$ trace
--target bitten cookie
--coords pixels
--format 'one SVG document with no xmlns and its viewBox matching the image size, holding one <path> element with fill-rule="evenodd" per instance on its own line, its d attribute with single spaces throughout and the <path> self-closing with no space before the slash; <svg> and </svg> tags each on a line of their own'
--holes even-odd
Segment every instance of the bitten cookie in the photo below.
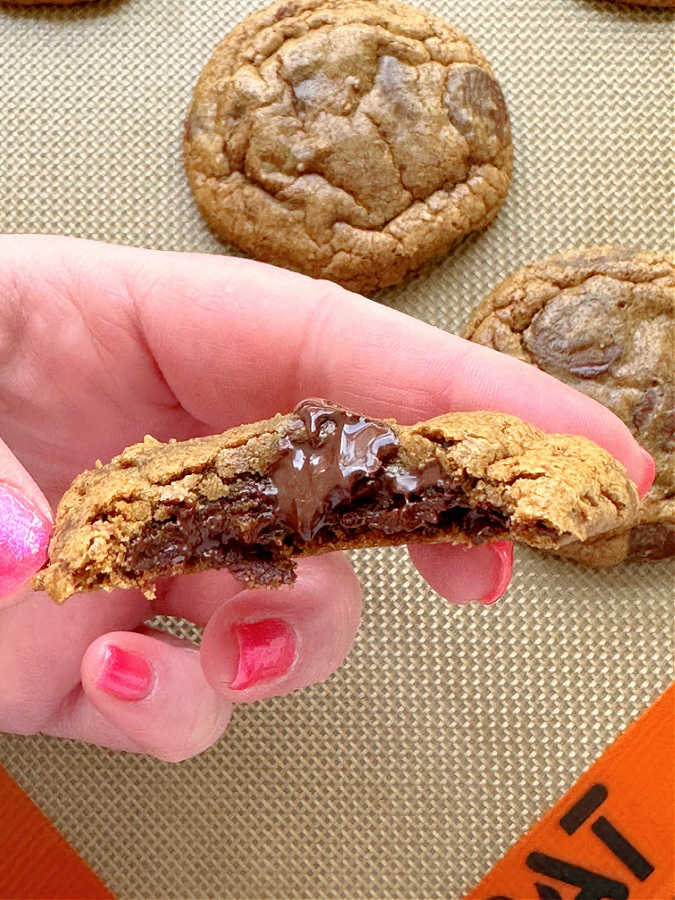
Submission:
<svg viewBox="0 0 675 900">
<path fill-rule="evenodd" d="M 675 555 L 675 409 L 675 324 L 675 257 L 620 248 L 599 247 L 573 251 L 530 264 L 500 283 L 480 305 L 465 330 L 465 337 L 525 360 L 601 402 L 619 416 L 655 459 L 657 471 L 654 485 L 642 503 L 637 523 L 619 535 L 565 548 L 565 554 L 591 565 L 614 565 L 626 558 L 657 559 Z"/>
<path fill-rule="evenodd" d="M 483 54 L 470 39 L 442 19 L 395 0 L 283 0 L 244 19 L 218 46 L 199 79 L 185 123 L 184 155 L 187 175 L 198 206 L 215 233 L 257 259 L 333 281 L 365 294 L 400 281 L 470 232 L 487 227 L 504 200 L 511 180 L 512 148 L 508 114 L 502 92 Z"/>
<path fill-rule="evenodd" d="M 368 418 L 322 400 L 307 400 L 292 413 L 209 437 L 162 444 L 150 438 L 127 449 L 109 463 L 77 477 L 59 504 L 47 567 L 34 578 L 34 588 L 47 590 L 59 603 L 75 592 L 138 586 L 151 595 L 157 577 L 225 566 L 248 586 L 276 585 L 294 580 L 294 557 L 342 549 L 425 541 L 473 543 L 508 537 L 540 548 L 558 548 L 573 540 L 586 540 L 609 530 L 624 528 L 633 520 L 639 500 L 623 468 L 609 454 L 585 438 L 546 434 L 514 417 L 490 412 L 448 414 L 413 426 Z"/>
</svg>

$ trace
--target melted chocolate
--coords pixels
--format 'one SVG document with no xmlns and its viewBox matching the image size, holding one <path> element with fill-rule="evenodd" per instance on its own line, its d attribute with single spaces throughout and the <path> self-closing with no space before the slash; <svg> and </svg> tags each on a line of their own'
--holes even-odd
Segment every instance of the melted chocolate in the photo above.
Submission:
<svg viewBox="0 0 675 900">
<path fill-rule="evenodd" d="M 304 540 L 311 540 L 320 528 L 325 518 L 324 513 L 350 498 L 358 480 L 377 474 L 383 468 L 383 460 L 395 454 L 399 442 L 392 431 L 387 425 L 329 404 L 322 400 L 306 400 L 294 410 L 304 427 L 307 437 L 299 441 L 285 437 L 279 442 L 284 454 L 271 472 L 271 479 L 277 490 L 280 515 Z"/>
<path fill-rule="evenodd" d="M 247 474 L 231 485 L 229 495 L 217 501 L 179 502 L 165 506 L 166 519 L 150 522 L 129 544 L 125 564 L 128 573 L 171 574 L 185 569 L 227 567 L 241 580 L 259 584 L 278 584 L 292 580 L 292 555 L 301 553 L 306 545 L 336 544 L 373 532 L 392 538 L 408 536 L 433 536 L 457 525 L 477 543 L 506 532 L 508 525 L 506 517 L 486 507 L 469 508 L 464 490 L 433 461 L 420 471 L 409 471 L 394 460 L 399 443 L 390 426 L 314 399 L 301 404 L 296 411 L 304 436 L 280 440 L 282 456 L 266 478 Z"/>
<path fill-rule="evenodd" d="M 253 476 L 233 485 L 230 494 L 224 499 L 199 503 L 183 502 L 167 505 L 168 518 L 150 523 L 141 534 L 131 541 L 127 552 L 126 565 L 130 570 L 139 572 L 158 571 L 165 573 L 193 565 L 197 559 L 207 567 L 233 567 L 241 553 L 234 552 L 236 548 L 257 547 L 256 553 L 250 557 L 270 555 L 270 545 L 281 543 L 287 531 L 277 521 L 276 491 L 271 483 L 265 480 L 256 481 Z"/>
</svg>

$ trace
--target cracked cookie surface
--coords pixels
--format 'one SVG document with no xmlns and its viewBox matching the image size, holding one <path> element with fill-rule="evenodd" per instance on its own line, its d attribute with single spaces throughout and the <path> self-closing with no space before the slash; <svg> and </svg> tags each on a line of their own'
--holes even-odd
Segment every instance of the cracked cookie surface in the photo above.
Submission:
<svg viewBox="0 0 675 900">
<path fill-rule="evenodd" d="M 364 294 L 397 282 L 446 250 L 469 232 L 486 227 L 501 206 L 510 184 L 512 157 L 510 125 L 503 95 L 486 59 L 470 39 L 442 19 L 395 0 L 285 0 L 247 17 L 220 43 L 198 81 L 185 124 L 184 156 L 189 182 L 201 212 L 218 235 L 258 259 L 337 282 Z"/>
<path fill-rule="evenodd" d="M 591 565 L 614 565 L 626 558 L 657 559 L 675 555 L 675 385 L 675 256 L 613 247 L 600 247 L 567 252 L 526 266 L 499 284 L 476 310 L 463 336 L 529 362 L 602 403 L 619 416 L 654 458 L 657 471 L 653 487 L 643 501 L 636 526 L 610 538 L 565 549 L 565 554 Z"/>
<path fill-rule="evenodd" d="M 59 503 L 47 566 L 32 582 L 60 602 L 75 592 L 138 586 L 150 594 L 156 578 L 211 568 L 227 568 L 247 586 L 276 585 L 294 580 L 293 557 L 344 549 L 427 541 L 470 543 L 509 538 L 546 550 L 627 526 L 637 512 L 637 494 L 623 467 L 602 449 L 585 438 L 544 433 L 514 417 L 492 412 L 452 413 L 410 426 L 369 418 L 323 400 L 307 400 L 290 413 L 213 436 L 163 444 L 151 438 L 130 447 L 106 465 L 79 475 Z"/>
</svg>

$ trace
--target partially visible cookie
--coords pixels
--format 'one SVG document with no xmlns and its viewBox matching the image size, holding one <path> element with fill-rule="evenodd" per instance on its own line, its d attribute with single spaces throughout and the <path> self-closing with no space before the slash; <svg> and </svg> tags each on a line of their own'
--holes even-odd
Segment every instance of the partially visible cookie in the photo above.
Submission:
<svg viewBox="0 0 675 900">
<path fill-rule="evenodd" d="M 634 5 L 650 7 L 669 8 L 675 8 L 675 0 L 620 0 L 620 2 Z"/>
<path fill-rule="evenodd" d="M 90 0 L 0 0 L 0 4 L 16 6 L 21 5 L 74 5 L 83 2 L 90 2 Z"/>
<path fill-rule="evenodd" d="M 397 282 L 446 251 L 464 235 L 488 225 L 503 202 L 511 180 L 512 149 L 509 119 L 503 94 L 484 55 L 468 37 L 442 19 L 397 0 L 283 0 L 244 19 L 218 46 L 198 81 L 185 124 L 184 155 L 188 179 L 201 212 L 217 235 L 258 259 L 336 282 L 364 294 Z"/>
<path fill-rule="evenodd" d="M 625 559 L 658 559 L 675 555 L 675 385 L 675 257 L 623 248 L 598 247 L 572 251 L 528 265 L 500 283 L 478 307 L 466 328 L 464 336 L 527 361 L 594 398 L 618 415 L 655 459 L 657 472 L 653 487 L 643 501 L 638 522 L 621 534 L 565 549 L 565 554 L 591 565 L 614 565 Z"/>
<path fill-rule="evenodd" d="M 627 526 L 637 512 L 637 495 L 623 468 L 608 453 L 585 438 L 546 434 L 516 418 L 493 412 L 453 413 L 411 426 L 371 419 L 322 400 L 307 400 L 290 413 L 208 437 L 162 444 L 150 438 L 129 448 L 111 462 L 77 477 L 58 505 L 48 567 L 38 573 L 33 584 L 61 602 L 74 592 L 137 586 L 152 594 L 155 578 L 224 566 L 249 586 L 278 584 L 294 580 L 294 557 L 342 549 L 425 541 L 474 543 L 508 537 L 540 548 L 555 548 Z"/>
</svg>

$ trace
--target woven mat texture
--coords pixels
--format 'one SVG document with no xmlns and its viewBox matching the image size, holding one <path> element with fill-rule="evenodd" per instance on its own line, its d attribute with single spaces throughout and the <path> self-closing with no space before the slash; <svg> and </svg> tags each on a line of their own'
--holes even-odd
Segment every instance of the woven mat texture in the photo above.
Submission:
<svg viewBox="0 0 675 900">
<path fill-rule="evenodd" d="M 319 898 L 423 900 L 459 898 L 672 679 L 673 566 L 633 564 L 602 573 L 519 550 L 512 587 L 496 608 L 450 607 L 423 584 L 401 550 L 361 552 L 354 560 L 366 591 L 364 618 L 356 646 L 342 669 L 325 684 L 293 696 L 237 709 L 226 737 L 207 753 L 179 766 L 41 737 L 0 736 L 0 759 L 121 899 L 168 898 Z M 459 330 L 473 304 L 508 271 L 547 253 L 592 242 L 616 242 L 668 250 L 673 236 L 673 13 L 589 0 L 427 0 L 425 5 L 466 30 L 484 48 L 503 86 L 512 117 L 516 158 L 515 183 L 497 222 L 414 281 L 381 294 L 381 301 L 450 330 Z M 226 253 L 209 233 L 192 202 L 181 167 L 181 126 L 193 85 L 217 40 L 255 5 L 245 0 L 112 0 L 70 8 L 0 8 L 0 231 L 64 233 L 157 248 Z"/>
</svg>

